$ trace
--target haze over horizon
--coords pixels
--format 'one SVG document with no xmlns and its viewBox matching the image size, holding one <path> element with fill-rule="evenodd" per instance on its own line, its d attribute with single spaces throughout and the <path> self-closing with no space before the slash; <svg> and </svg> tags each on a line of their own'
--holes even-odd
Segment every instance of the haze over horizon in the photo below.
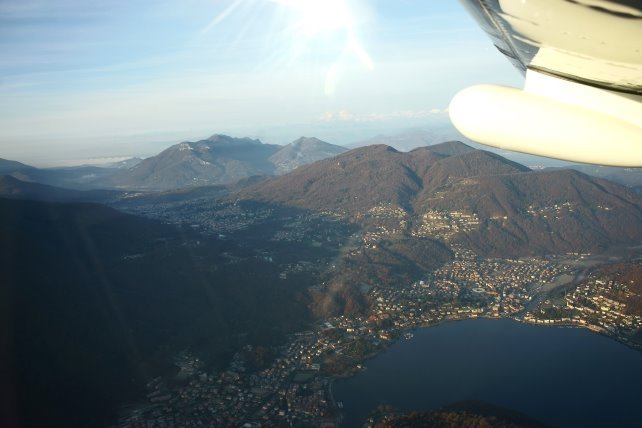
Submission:
<svg viewBox="0 0 642 428">
<path fill-rule="evenodd" d="M 521 78 L 456 2 L 385 1 L 337 0 L 327 2 L 274 0 L 194 1 L 178 6 L 169 1 L 123 2 L 81 2 L 69 0 L 53 5 L 37 1 L 9 1 L 0 4 L 0 51 L 5 60 L 0 66 L 0 156 L 40 166 L 91 158 L 151 155 L 178 141 L 202 139 L 214 133 L 253 137 L 269 143 L 286 144 L 302 135 L 315 136 L 335 144 L 344 144 L 409 128 L 448 125 L 446 109 L 453 94 L 474 83 L 489 82 L 519 86 Z"/>
</svg>

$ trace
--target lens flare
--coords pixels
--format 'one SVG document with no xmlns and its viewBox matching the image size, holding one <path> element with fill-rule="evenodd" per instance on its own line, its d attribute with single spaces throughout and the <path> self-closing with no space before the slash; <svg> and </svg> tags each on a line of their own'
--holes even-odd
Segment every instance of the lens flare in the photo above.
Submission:
<svg viewBox="0 0 642 428">
<path fill-rule="evenodd" d="M 294 9 L 300 13 L 300 17 L 297 26 L 301 29 L 303 34 L 308 37 L 313 37 L 320 34 L 340 30 L 351 32 L 353 23 L 351 15 L 344 0 L 273 0 L 281 6 Z"/>
<path fill-rule="evenodd" d="M 374 65 L 372 59 L 357 36 L 357 22 L 355 12 L 359 0 L 234 0 L 202 30 L 202 35 L 207 33 L 233 14 L 248 16 L 247 28 L 252 27 L 251 19 L 257 19 L 257 11 L 270 11 L 264 7 L 272 5 L 272 23 L 271 30 L 262 35 L 264 39 L 277 52 L 284 52 L 287 58 L 273 58 L 271 66 L 281 64 L 292 65 L 298 61 L 305 53 L 322 46 L 324 55 L 327 59 L 324 89 L 324 93 L 329 96 L 335 93 L 338 81 L 347 62 L 355 59 L 367 70 L 374 70 Z"/>
</svg>

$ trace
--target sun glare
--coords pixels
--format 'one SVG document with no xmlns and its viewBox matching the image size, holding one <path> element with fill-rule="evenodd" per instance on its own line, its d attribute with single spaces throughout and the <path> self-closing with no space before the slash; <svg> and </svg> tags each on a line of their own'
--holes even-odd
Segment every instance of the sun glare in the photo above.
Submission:
<svg viewBox="0 0 642 428">
<path fill-rule="evenodd" d="M 349 59 L 354 58 L 368 70 L 374 69 L 372 60 L 360 41 L 357 34 L 354 6 L 360 0 L 235 0 L 205 28 L 204 32 L 207 32 L 233 13 L 241 13 L 251 15 L 261 3 L 275 5 L 281 13 L 277 13 L 273 28 L 275 33 L 266 34 L 265 37 L 270 40 L 278 40 L 281 44 L 276 51 L 285 52 L 288 58 L 277 58 L 276 63 L 294 64 L 313 45 L 317 47 L 322 46 L 325 54 L 335 58 L 326 65 L 325 95 L 334 94 L 341 73 Z"/>
<path fill-rule="evenodd" d="M 275 0 L 281 5 L 298 11 L 300 16 L 299 20 L 296 24 L 306 37 L 313 37 L 320 34 L 341 30 L 352 32 L 352 18 L 349 10 L 344 0 Z"/>
<path fill-rule="evenodd" d="M 290 37 L 294 46 L 316 41 L 326 35 L 335 34 L 341 36 L 334 38 L 322 38 L 329 41 L 333 46 L 325 46 L 329 49 L 336 51 L 336 59 L 328 68 L 326 75 L 325 88 L 326 95 L 334 94 L 344 60 L 351 56 L 355 57 L 369 70 L 373 70 L 373 64 L 367 52 L 358 39 L 356 33 L 355 22 L 347 0 L 273 0 L 281 6 L 295 12 L 291 24 L 292 31 Z"/>
</svg>

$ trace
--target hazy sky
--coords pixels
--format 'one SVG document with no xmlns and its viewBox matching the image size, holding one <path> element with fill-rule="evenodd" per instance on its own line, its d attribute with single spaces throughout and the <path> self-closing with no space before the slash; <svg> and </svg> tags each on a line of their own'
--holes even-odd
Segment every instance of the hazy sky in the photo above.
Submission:
<svg viewBox="0 0 642 428">
<path fill-rule="evenodd" d="M 453 94 L 469 85 L 486 81 L 521 86 L 521 76 L 497 51 L 456 0 L 189 0 L 182 1 L 0 0 L 0 157 L 41 164 L 92 157 L 154 154 L 174 142 L 204 138 L 214 133 L 256 137 L 270 143 L 287 143 L 301 135 L 317 136 L 339 144 L 365 138 L 387 130 L 422 126 L 446 120 L 445 110 Z"/>
</svg>

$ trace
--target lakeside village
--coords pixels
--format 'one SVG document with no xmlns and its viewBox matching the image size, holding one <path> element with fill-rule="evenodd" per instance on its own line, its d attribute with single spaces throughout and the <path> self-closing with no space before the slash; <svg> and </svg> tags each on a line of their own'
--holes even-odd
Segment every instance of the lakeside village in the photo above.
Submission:
<svg viewBox="0 0 642 428">
<path fill-rule="evenodd" d="M 373 287 L 367 291 L 373 303 L 369 316 L 337 317 L 321 322 L 312 330 L 291 335 L 285 344 L 273 350 L 276 356 L 269 367 L 252 372 L 245 357 L 254 350 L 249 345 L 235 355 L 225 371 L 214 373 L 205 372 L 197 358 L 184 351 L 176 360 L 182 385 L 170 387 L 162 378 L 149 382 L 146 401 L 129 407 L 118 423 L 119 427 L 223 426 L 246 427 L 271 426 L 307 426 L 332 427 L 340 425 L 343 403 L 334 401 L 332 394 L 333 379 L 350 376 L 364 369 L 363 362 L 398 339 L 412 337 L 412 328 L 432 326 L 446 321 L 482 317 L 510 317 L 522 322 L 537 324 L 581 326 L 606 335 L 641 350 L 642 346 L 633 340 L 642 328 L 642 316 L 627 313 L 624 298 L 630 297 L 632 292 L 626 283 L 590 275 L 576 286 L 569 288 L 578 270 L 576 263 L 583 255 L 573 255 L 560 259 L 483 259 L 465 249 L 454 247 L 455 259 L 434 272 L 423 280 L 401 288 L 385 288 Z M 560 288 L 565 292 L 553 297 Z"/>
</svg>

